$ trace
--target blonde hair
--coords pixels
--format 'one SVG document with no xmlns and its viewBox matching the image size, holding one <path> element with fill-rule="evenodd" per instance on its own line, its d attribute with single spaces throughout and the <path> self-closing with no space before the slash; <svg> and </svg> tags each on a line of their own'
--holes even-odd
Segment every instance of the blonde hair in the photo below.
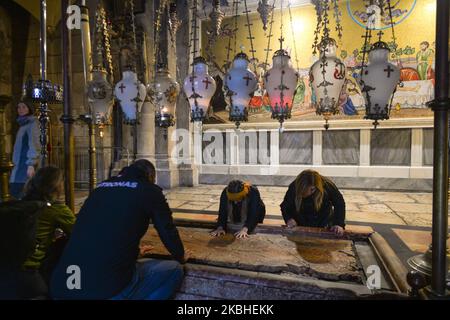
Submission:
<svg viewBox="0 0 450 320">
<path fill-rule="evenodd" d="M 296 196 L 295 200 L 296 210 L 299 211 L 301 207 L 303 198 L 307 191 L 309 187 L 314 186 L 316 189 L 313 194 L 313 199 L 315 211 L 318 212 L 322 206 L 323 199 L 324 195 L 324 182 L 328 179 L 321 176 L 317 171 L 311 170 L 305 170 L 297 176 L 295 182 L 296 192 Z"/>
</svg>

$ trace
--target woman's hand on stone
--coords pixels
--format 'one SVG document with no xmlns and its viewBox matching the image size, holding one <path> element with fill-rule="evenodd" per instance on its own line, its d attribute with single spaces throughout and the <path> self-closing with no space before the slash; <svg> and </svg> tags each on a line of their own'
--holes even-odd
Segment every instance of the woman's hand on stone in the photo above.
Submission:
<svg viewBox="0 0 450 320">
<path fill-rule="evenodd" d="M 342 227 L 338 225 L 335 225 L 330 228 L 330 231 L 334 232 L 335 234 L 339 236 L 343 236 L 344 235 L 344 231 L 343 227 Z"/>
<path fill-rule="evenodd" d="M 218 227 L 218 228 L 210 232 L 210 235 L 214 237 L 221 236 L 221 235 L 225 235 L 225 231 L 222 227 Z"/>
<path fill-rule="evenodd" d="M 297 226 L 297 222 L 293 219 L 289 219 L 287 222 L 287 228 L 293 228 Z"/>
<path fill-rule="evenodd" d="M 248 229 L 247 227 L 243 227 L 240 231 L 235 233 L 236 238 L 239 239 L 244 239 L 249 237 L 248 234 Z"/>
</svg>

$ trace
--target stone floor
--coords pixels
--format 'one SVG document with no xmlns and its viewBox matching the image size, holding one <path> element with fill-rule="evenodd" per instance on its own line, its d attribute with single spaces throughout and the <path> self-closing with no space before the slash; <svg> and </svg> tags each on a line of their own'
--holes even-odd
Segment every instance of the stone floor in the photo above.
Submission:
<svg viewBox="0 0 450 320">
<path fill-rule="evenodd" d="M 432 193 L 366 191 L 360 190 L 342 190 L 346 203 L 346 211 L 347 229 L 357 231 L 376 231 L 383 235 L 401 258 L 405 261 L 411 255 L 426 251 L 431 240 L 432 204 Z M 200 185 L 193 188 L 182 187 L 164 191 L 175 218 L 184 219 L 216 221 L 220 195 L 224 186 L 218 185 Z M 279 206 L 282 201 L 287 187 L 260 186 L 259 189 L 267 210 L 265 224 L 279 225 L 283 223 Z M 86 192 L 78 192 L 76 199 L 77 209 L 81 206 L 87 194 Z"/>
</svg>

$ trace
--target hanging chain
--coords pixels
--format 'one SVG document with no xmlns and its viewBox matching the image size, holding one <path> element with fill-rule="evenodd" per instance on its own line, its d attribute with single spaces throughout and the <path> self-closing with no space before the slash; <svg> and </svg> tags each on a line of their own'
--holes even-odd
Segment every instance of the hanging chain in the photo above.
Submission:
<svg viewBox="0 0 450 320">
<path fill-rule="evenodd" d="M 129 7 L 130 13 L 131 24 L 132 30 L 132 41 L 133 49 L 136 61 L 135 60 L 136 66 L 134 67 L 137 67 L 137 43 L 136 28 L 134 10 L 134 1 L 130 0 L 129 3 L 130 9 Z"/>
<path fill-rule="evenodd" d="M 195 57 L 197 56 L 198 49 L 198 45 L 197 41 L 199 40 L 198 37 L 198 26 L 197 22 L 198 16 L 198 10 L 197 12 L 198 6 L 198 0 L 193 0 L 191 9 L 192 11 L 192 17 L 191 32 L 190 36 L 191 36 L 190 42 L 190 46 L 188 47 L 192 48 L 191 54 Z"/>
<path fill-rule="evenodd" d="M 244 0 L 245 9 L 244 13 L 246 14 L 246 20 L 247 22 L 245 26 L 249 27 L 248 28 L 248 35 L 247 39 L 249 39 L 250 43 L 250 47 L 251 47 L 250 51 L 252 56 L 252 60 L 254 68 L 255 72 L 257 67 L 256 65 L 255 52 L 257 51 L 254 49 L 254 45 L 253 42 L 254 38 L 252 35 L 251 26 L 254 25 L 250 23 L 250 19 L 249 14 L 251 11 L 248 10 L 247 4 L 247 0 Z"/>
<path fill-rule="evenodd" d="M 324 0 L 322 1 L 323 5 L 322 7 L 323 15 L 322 23 L 323 33 L 323 38 L 321 39 L 325 39 L 329 38 L 329 31 L 330 33 L 329 24 L 329 18 L 328 14 L 329 8 L 329 0 Z"/>
<path fill-rule="evenodd" d="M 271 44 L 271 39 L 273 36 L 273 30 L 274 16 L 276 0 L 273 1 L 271 16 L 271 19 L 269 23 L 269 34 L 267 35 L 268 41 L 267 48 L 265 49 L 266 53 L 265 60 L 263 68 L 264 68 L 264 71 L 267 71 L 268 62 L 269 54 L 272 50 L 270 46 Z"/>
<path fill-rule="evenodd" d="M 316 55 L 319 49 L 319 41 L 321 30 L 322 20 L 321 7 L 321 3 L 320 5 L 321 0 L 318 0 L 318 1 L 315 6 L 316 11 L 317 21 L 316 28 L 314 32 L 314 41 L 312 46 L 313 50 L 313 55 Z"/>
<path fill-rule="evenodd" d="M 198 0 L 193 0 L 192 11 L 192 18 L 190 46 L 192 49 L 191 53 L 194 60 L 196 58 L 198 49 L 197 50 L 198 32 L 198 27 L 197 23 L 198 17 Z M 192 73 L 190 79 L 191 85 L 192 95 L 194 99 L 194 104 L 196 108 L 197 110 L 198 108 L 198 103 L 197 98 L 198 94 L 196 94 L 194 85 L 196 76 L 195 75 L 195 70 L 194 61 L 192 64 Z M 192 97 L 187 97 L 190 98 Z"/>
<path fill-rule="evenodd" d="M 153 63 L 156 68 L 157 64 L 162 62 L 162 53 L 160 49 L 160 40 L 161 24 L 162 16 L 164 12 L 167 0 L 160 0 L 158 9 L 156 10 L 155 31 L 155 48 L 154 59 Z M 155 74 L 156 76 L 156 71 Z"/>
<path fill-rule="evenodd" d="M 227 70 L 231 62 L 231 58 L 230 56 L 231 52 L 233 49 L 231 46 L 232 37 L 233 38 L 237 37 L 236 36 L 237 28 L 237 7 L 239 3 L 239 0 L 234 0 L 232 4 L 232 11 L 234 15 L 233 18 L 234 25 L 234 29 L 228 34 L 228 46 L 226 47 L 227 53 L 226 60 L 224 61 L 226 66 L 225 70 L 226 68 Z"/>
<path fill-rule="evenodd" d="M 394 55 L 398 66 L 400 66 L 400 59 L 398 53 L 397 55 L 397 50 L 396 46 L 397 42 L 396 43 L 396 38 L 394 30 L 394 23 L 393 19 L 391 1 L 389 0 L 387 0 L 387 8 L 389 13 L 390 25 L 391 23 L 392 38 L 394 51 Z"/>
<path fill-rule="evenodd" d="M 392 12 L 392 8 L 390 0 L 387 0 L 387 4 L 388 8 L 390 23 L 391 24 L 392 38 L 393 43 L 394 55 L 397 63 L 397 67 L 401 68 L 400 67 L 400 58 L 397 52 L 396 37 L 394 31 L 394 24 Z M 390 113 L 392 108 L 392 104 L 397 87 L 396 87 L 393 92 L 391 96 L 389 105 L 388 116 L 390 116 Z M 403 87 L 403 82 L 401 81 L 397 84 L 401 87 Z"/>
<path fill-rule="evenodd" d="M 366 25 L 365 35 L 363 36 L 364 40 L 364 43 L 361 54 L 362 53 L 363 54 L 362 57 L 360 75 L 360 83 L 363 83 L 363 78 L 364 70 L 366 66 L 366 56 L 367 56 L 370 44 L 370 40 L 372 36 L 372 29 L 367 26 Z"/>
<path fill-rule="evenodd" d="M 280 15 L 280 39 L 279 37 L 280 45 L 280 50 L 283 49 L 283 44 L 284 40 L 283 33 L 283 26 L 284 28 L 283 21 L 283 0 L 281 0 Z"/>
<path fill-rule="evenodd" d="M 237 20 L 240 15 L 238 14 L 238 10 L 240 2 L 240 0 L 238 0 L 235 8 L 234 23 L 234 40 L 233 55 L 235 56 L 237 52 L 237 38 L 238 22 Z"/>
<path fill-rule="evenodd" d="M 339 9 L 338 4 L 338 0 L 333 0 L 334 4 L 334 14 L 336 25 L 335 30 L 337 31 L 338 35 L 339 43 L 343 42 L 342 41 L 342 34 L 343 28 L 341 24 L 341 20 L 342 14 Z"/>
<path fill-rule="evenodd" d="M 290 19 L 292 35 L 294 51 L 295 57 L 297 73 L 299 70 L 299 64 L 297 48 L 296 43 L 296 38 L 294 30 L 293 17 L 292 19 L 291 4 L 289 0 L 288 4 L 288 8 Z"/>
</svg>

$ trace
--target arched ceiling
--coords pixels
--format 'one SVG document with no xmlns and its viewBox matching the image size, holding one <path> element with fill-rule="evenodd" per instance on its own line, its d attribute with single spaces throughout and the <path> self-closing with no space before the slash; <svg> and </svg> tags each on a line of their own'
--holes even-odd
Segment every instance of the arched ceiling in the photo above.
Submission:
<svg viewBox="0 0 450 320">
<path fill-rule="evenodd" d="M 60 20 L 61 14 L 61 0 L 47 0 L 47 26 L 56 26 Z M 38 20 L 40 20 L 40 0 L 12 0 L 31 13 L 30 14 Z"/>
</svg>

